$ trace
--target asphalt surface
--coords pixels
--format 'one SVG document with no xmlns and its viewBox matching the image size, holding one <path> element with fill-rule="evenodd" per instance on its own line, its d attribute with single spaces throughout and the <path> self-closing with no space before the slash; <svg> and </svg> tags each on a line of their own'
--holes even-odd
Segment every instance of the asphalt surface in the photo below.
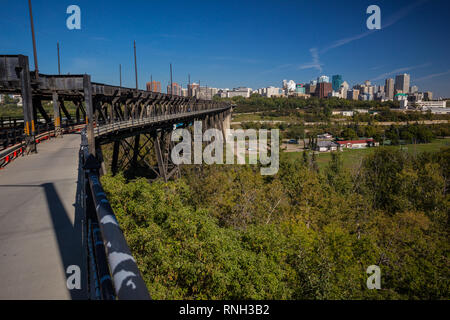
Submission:
<svg viewBox="0 0 450 320">
<path fill-rule="evenodd" d="M 61 138 L 55 138 L 38 145 L 38 153 L 18 158 L 0 171 L 0 299 L 86 299 L 86 266 L 82 240 L 83 211 L 80 194 L 81 186 L 79 182 L 79 156 L 80 134 L 68 134 Z M 67 268 L 73 265 L 78 266 L 80 270 L 81 289 L 74 288 L 69 290 L 66 283 L 68 278 L 70 283 L 74 284 L 73 273 L 66 273 Z"/>
</svg>

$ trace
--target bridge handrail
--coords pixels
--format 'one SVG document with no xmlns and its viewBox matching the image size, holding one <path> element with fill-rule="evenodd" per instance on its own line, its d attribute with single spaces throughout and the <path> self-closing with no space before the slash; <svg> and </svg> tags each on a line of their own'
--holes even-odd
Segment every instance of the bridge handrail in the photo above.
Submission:
<svg viewBox="0 0 450 320">
<path fill-rule="evenodd" d="M 226 106 L 224 107 L 195 111 L 191 111 L 182 113 L 178 113 L 163 115 L 147 117 L 140 119 L 133 119 L 104 124 L 96 126 L 94 130 L 96 136 L 113 131 L 119 129 L 136 127 L 151 123 L 160 121 L 177 119 L 190 116 L 222 111 L 231 107 Z"/>
<path fill-rule="evenodd" d="M 86 211 L 88 216 L 89 211 L 96 213 L 94 217 L 98 226 L 101 236 L 93 245 L 97 247 L 98 241 L 104 249 L 104 256 L 106 256 L 107 266 L 101 261 L 96 261 L 99 270 L 106 269 L 107 274 L 102 274 L 98 279 L 100 290 L 103 290 L 101 297 L 105 299 L 115 299 L 115 298 L 127 300 L 149 300 L 150 296 L 144 281 L 135 260 L 132 255 L 125 238 L 100 182 L 100 177 L 99 173 L 100 165 L 97 159 L 89 153 L 86 131 L 84 129 L 81 134 L 82 138 L 80 153 L 86 178 L 85 189 L 86 198 L 92 197 L 92 203 L 86 205 Z M 115 296 L 108 292 L 110 289 L 107 283 L 112 283 L 114 288 Z M 98 257 L 97 251 L 94 256 Z"/>
</svg>

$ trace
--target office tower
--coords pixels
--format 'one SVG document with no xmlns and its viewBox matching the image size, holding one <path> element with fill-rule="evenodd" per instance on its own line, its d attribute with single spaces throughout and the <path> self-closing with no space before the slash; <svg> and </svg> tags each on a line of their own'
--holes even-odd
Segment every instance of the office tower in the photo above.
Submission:
<svg viewBox="0 0 450 320">
<path fill-rule="evenodd" d="M 423 93 L 424 97 L 424 100 L 429 101 L 431 101 L 433 98 L 433 94 L 431 93 L 433 92 L 427 91 Z"/>
<path fill-rule="evenodd" d="M 160 93 L 161 91 L 161 85 L 160 81 L 151 81 L 153 82 L 148 82 L 146 83 L 146 87 L 147 91 L 157 92 Z"/>
<path fill-rule="evenodd" d="M 329 77 L 324 75 L 321 76 L 317 78 L 317 83 L 329 83 Z"/>
<path fill-rule="evenodd" d="M 349 87 L 348 83 L 345 81 L 344 80 L 340 87 L 338 91 L 340 95 L 341 98 L 345 99 L 347 98 L 347 94 Z"/>
<path fill-rule="evenodd" d="M 315 95 L 316 89 L 316 84 L 307 84 L 305 87 L 305 93 L 308 94 Z"/>
<path fill-rule="evenodd" d="M 394 79 L 390 78 L 385 80 L 385 93 L 386 99 L 391 100 L 393 100 L 394 96 Z"/>
<path fill-rule="evenodd" d="M 410 91 L 410 93 L 417 93 L 418 92 L 418 88 L 415 84 L 414 86 L 411 86 Z"/>
<path fill-rule="evenodd" d="M 316 91 L 316 96 L 320 97 L 318 98 L 323 98 L 328 97 L 328 96 L 332 91 L 332 84 L 328 82 L 321 82 L 317 84 Z"/>
<path fill-rule="evenodd" d="M 304 94 L 306 93 L 306 89 L 303 84 L 297 84 L 296 87 L 296 93 L 300 93 Z"/>
<path fill-rule="evenodd" d="M 397 75 L 395 79 L 395 89 L 396 93 L 399 93 L 400 91 L 405 94 L 409 93 L 410 81 L 410 75 L 405 73 L 406 74 Z"/>
<path fill-rule="evenodd" d="M 333 75 L 332 78 L 332 85 L 333 91 L 339 91 L 340 88 L 343 82 L 343 80 L 342 75 Z"/>
<path fill-rule="evenodd" d="M 358 100 L 359 95 L 360 91 L 357 89 L 351 89 L 353 90 L 348 90 L 347 93 L 347 99 L 352 100 Z"/>
</svg>

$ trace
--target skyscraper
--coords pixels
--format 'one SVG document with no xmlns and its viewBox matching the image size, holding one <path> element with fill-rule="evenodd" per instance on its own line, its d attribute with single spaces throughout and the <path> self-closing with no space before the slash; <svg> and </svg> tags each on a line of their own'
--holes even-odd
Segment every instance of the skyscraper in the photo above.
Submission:
<svg viewBox="0 0 450 320">
<path fill-rule="evenodd" d="M 329 83 L 329 77 L 324 75 L 321 76 L 317 78 L 317 83 Z"/>
<path fill-rule="evenodd" d="M 409 93 L 410 81 L 410 75 L 405 73 L 406 74 L 397 75 L 395 79 L 395 89 L 396 93 L 402 93 L 406 94 Z"/>
<path fill-rule="evenodd" d="M 341 85 L 343 82 L 342 75 L 333 75 L 332 78 L 332 87 L 333 91 L 339 91 L 339 89 Z"/>
<path fill-rule="evenodd" d="M 386 99 L 391 100 L 393 100 L 394 96 L 394 79 L 390 78 L 385 80 L 385 93 Z"/>
</svg>

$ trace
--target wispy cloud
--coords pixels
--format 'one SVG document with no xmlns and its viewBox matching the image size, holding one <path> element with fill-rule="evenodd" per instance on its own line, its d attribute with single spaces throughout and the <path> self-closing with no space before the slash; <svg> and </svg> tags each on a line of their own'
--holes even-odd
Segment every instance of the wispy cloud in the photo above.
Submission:
<svg viewBox="0 0 450 320">
<path fill-rule="evenodd" d="M 415 69 L 427 67 L 431 65 L 431 63 L 426 63 L 419 65 L 406 67 L 398 68 L 394 70 L 381 74 L 370 80 L 374 81 L 381 80 L 386 78 L 391 75 L 409 71 Z"/>
<path fill-rule="evenodd" d="M 439 73 L 432 74 L 422 77 L 415 79 L 416 83 L 418 81 L 422 81 L 427 80 L 438 77 L 445 75 L 450 74 L 450 70 L 447 70 L 447 71 Z"/>
<path fill-rule="evenodd" d="M 317 48 L 311 48 L 310 51 L 312 58 L 312 62 L 303 64 L 297 67 L 301 70 L 314 68 L 316 69 L 320 72 L 322 72 L 322 68 L 323 64 L 320 61 L 319 54 Z"/>
<path fill-rule="evenodd" d="M 420 6 L 429 1 L 430 0 L 419 0 L 407 6 L 404 7 L 389 17 L 383 22 L 383 14 L 382 12 L 381 22 L 382 20 L 381 30 L 389 27 L 393 25 L 408 15 L 416 8 Z M 372 29 L 374 30 L 369 30 L 360 34 L 355 35 L 340 39 L 323 48 L 320 52 L 322 54 L 334 48 L 336 48 L 360 39 L 364 38 L 373 33 L 380 30 Z"/>
<path fill-rule="evenodd" d="M 320 56 L 330 50 L 369 36 L 371 34 L 381 30 L 368 30 L 362 33 L 337 40 L 319 50 L 318 48 L 310 48 L 310 52 L 312 57 L 312 62 L 301 64 L 296 68 L 300 70 L 307 69 L 315 69 L 322 73 L 324 64 L 320 62 Z M 384 20 L 382 15 L 382 30 L 391 26 L 410 14 L 413 10 L 431 0 L 418 0 L 413 3 L 404 7 Z M 425 65 L 400 68 L 381 75 L 372 80 L 380 80 L 392 74 L 409 71 L 416 68 L 428 66 L 430 64 L 425 64 Z M 284 64 L 262 72 L 263 73 L 269 73 L 294 66 L 291 64 Z M 376 67 L 371 70 L 379 69 L 382 67 Z"/>
</svg>

